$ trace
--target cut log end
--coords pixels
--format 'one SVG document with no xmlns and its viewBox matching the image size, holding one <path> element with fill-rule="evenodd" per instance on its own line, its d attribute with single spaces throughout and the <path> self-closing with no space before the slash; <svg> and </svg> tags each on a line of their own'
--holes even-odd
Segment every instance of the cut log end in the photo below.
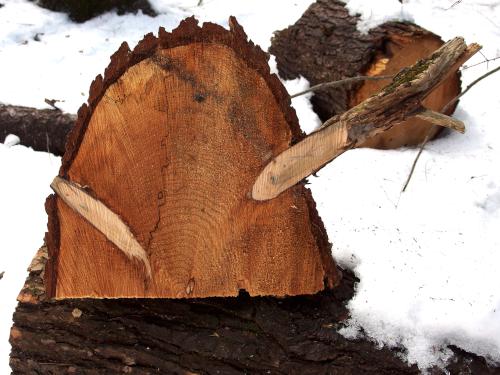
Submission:
<svg viewBox="0 0 500 375">
<path fill-rule="evenodd" d="M 104 77 L 97 77 L 90 89 L 89 106 L 81 108 L 75 129 L 70 135 L 60 174 L 72 186 L 84 187 L 71 192 L 72 200 L 60 190 L 48 215 L 52 228 L 48 232 L 49 262 L 48 289 L 55 298 L 92 297 L 147 297 L 188 298 L 218 296 L 237 296 L 243 289 L 253 296 L 268 295 L 283 296 L 315 293 L 338 283 L 339 277 L 331 255 L 329 242 L 309 191 L 301 183 L 271 202 L 257 202 L 251 198 L 252 183 L 268 161 L 302 138 L 294 111 L 290 107 L 288 95 L 276 76 L 270 75 L 266 55 L 249 41 L 235 19 L 230 20 L 231 32 L 212 24 L 204 24 L 201 29 L 191 17 L 170 34 L 160 30 L 159 39 L 149 34 L 131 53 L 125 44 L 113 57 Z M 139 262 L 130 262 L 131 243 L 137 243 L 134 249 L 144 249 Z M 145 277 L 144 267 L 151 267 L 151 277 Z"/>
</svg>

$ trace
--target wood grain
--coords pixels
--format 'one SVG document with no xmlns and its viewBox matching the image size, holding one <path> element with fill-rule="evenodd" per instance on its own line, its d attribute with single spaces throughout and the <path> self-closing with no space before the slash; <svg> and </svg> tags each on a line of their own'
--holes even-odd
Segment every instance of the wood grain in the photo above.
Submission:
<svg viewBox="0 0 500 375">
<path fill-rule="evenodd" d="M 199 28 L 193 19 L 187 19 L 171 34 L 161 31 L 158 39 L 149 34 L 131 53 L 123 46 L 114 56 L 104 78 L 97 77 L 90 90 L 89 108 L 82 107 L 74 132 L 70 135 L 60 177 L 86 187 L 86 191 L 120 217 L 146 252 L 151 265 L 152 277 L 146 278 L 141 264 L 132 261 L 99 231 L 59 198 L 55 198 L 55 210 L 48 209 L 53 230 L 48 232 L 49 260 L 47 280 L 56 287 L 50 290 L 56 298 L 79 297 L 158 297 L 181 298 L 216 296 L 236 296 L 242 288 L 252 295 L 274 295 L 279 296 L 315 293 L 339 281 L 324 229 L 309 191 L 300 183 L 278 199 L 265 203 L 253 200 L 250 193 L 254 180 L 268 161 L 302 137 L 285 91 L 276 77 L 270 75 L 265 54 L 246 40 L 246 35 L 232 18 L 230 32 L 210 23 Z"/>
</svg>

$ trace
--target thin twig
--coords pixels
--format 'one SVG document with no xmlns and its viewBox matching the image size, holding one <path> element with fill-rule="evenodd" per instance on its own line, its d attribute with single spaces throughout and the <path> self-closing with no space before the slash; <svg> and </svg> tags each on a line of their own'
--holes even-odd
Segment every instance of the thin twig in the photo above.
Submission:
<svg viewBox="0 0 500 375">
<path fill-rule="evenodd" d="M 457 0 L 459 1 L 456 1 L 448 8 L 445 10 L 449 10 L 462 2 L 462 0 Z"/>
<path fill-rule="evenodd" d="M 305 94 L 309 92 L 316 91 L 326 88 L 331 88 L 341 86 L 346 84 L 360 81 L 373 80 L 386 80 L 391 79 L 395 76 L 391 75 L 386 75 L 382 76 L 359 76 L 347 78 L 340 80 L 322 83 L 313 86 L 303 91 L 294 94 L 289 97 L 294 98 L 301 95 Z"/>
<path fill-rule="evenodd" d="M 500 70 L 500 66 L 492 70 L 479 77 L 467 86 L 465 90 L 455 97 L 442 108 L 441 113 L 445 112 L 474 86 L 482 80 L 494 73 Z M 411 179 L 415 169 L 417 163 L 426 145 L 430 139 L 434 126 L 428 130 L 426 137 L 420 146 L 419 151 L 416 156 L 414 160 L 410 171 L 406 181 L 402 190 L 404 193 Z"/>
<path fill-rule="evenodd" d="M 428 142 L 429 141 L 431 132 L 428 132 L 424 140 L 420 146 L 419 151 L 413 162 L 412 166 L 406 181 L 402 190 L 402 192 L 405 192 L 408 185 L 414 172 L 417 163 L 423 151 L 425 146 Z"/>
<path fill-rule="evenodd" d="M 467 92 L 475 85 L 482 80 L 492 74 L 500 70 L 500 66 L 496 67 L 496 68 L 491 70 L 483 75 L 479 77 L 470 84 L 468 85 L 466 89 L 454 98 L 448 103 L 446 105 L 441 111 L 441 112 L 445 112 L 456 102 Z"/>
<path fill-rule="evenodd" d="M 464 65 L 462 69 L 462 70 L 466 70 L 473 67 L 481 65 L 486 63 L 487 65 L 490 62 L 500 59 L 500 56 L 495 57 L 490 59 L 487 59 L 478 63 L 471 65 Z"/>
</svg>

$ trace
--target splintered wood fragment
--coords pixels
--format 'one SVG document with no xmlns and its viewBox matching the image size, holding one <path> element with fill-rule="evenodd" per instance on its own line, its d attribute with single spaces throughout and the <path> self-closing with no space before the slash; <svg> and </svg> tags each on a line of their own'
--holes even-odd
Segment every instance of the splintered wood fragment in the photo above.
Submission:
<svg viewBox="0 0 500 375">
<path fill-rule="evenodd" d="M 114 244 L 130 259 L 136 259 L 143 263 L 147 274 L 148 278 L 152 276 L 150 263 L 146 252 L 138 242 L 127 225 L 123 222 L 119 216 L 112 211 L 101 202 L 90 195 L 77 184 L 69 182 L 59 177 L 55 177 L 50 186 L 64 202 L 76 212 L 84 218 Z"/>
<path fill-rule="evenodd" d="M 444 45 L 428 58 L 417 62 L 414 66 L 404 69 L 394 77 L 393 82 L 376 95 L 372 96 L 348 111 L 325 122 L 322 128 L 290 148 L 268 163 L 256 180 L 252 190 L 252 197 L 257 200 L 265 200 L 272 199 L 326 164 L 347 150 L 360 145 L 366 140 L 382 132 L 412 116 L 420 110 L 422 100 L 439 84 L 450 74 L 458 68 L 457 63 L 462 64 L 481 48 L 474 43 L 467 47 L 462 38 L 455 38 Z M 440 118 L 439 125 L 450 125 L 461 128 L 459 124 L 451 124 Z"/>
<path fill-rule="evenodd" d="M 194 18 L 187 18 L 171 34 L 160 28 L 158 38 L 149 33 L 132 51 L 124 43 L 112 57 L 104 77 L 98 76 L 90 87 L 89 104 L 80 109 L 74 130 L 70 133 L 59 176 L 71 184 L 63 186 L 73 194 L 76 200 L 70 208 L 64 200 L 64 194 L 49 197 L 46 205 L 49 216 L 49 230 L 46 236 L 49 255 L 45 277 L 49 298 L 194 298 L 236 296 L 243 290 L 254 296 L 282 296 L 313 294 L 336 285 L 340 279 L 323 224 L 317 213 L 310 191 L 302 184 L 298 184 L 275 200 L 263 203 L 253 200 L 250 195 L 254 181 L 269 160 L 304 138 L 287 92 L 277 77 L 270 74 L 267 55 L 250 41 L 234 18 L 229 20 L 230 30 L 207 22 L 200 28 Z M 144 249 L 150 264 L 152 278 L 146 278 L 142 264 L 130 261 L 125 255 L 132 243 L 135 250 Z M 81 199 L 86 202 L 85 210 L 92 202 L 91 219 L 78 209 Z M 92 197 L 77 189 L 73 186 L 86 186 Z M 110 212 L 96 204 L 94 198 L 100 201 Z"/>
<path fill-rule="evenodd" d="M 465 133 L 465 124 L 461 121 L 451 117 L 435 111 L 428 110 L 424 110 L 414 115 L 418 118 L 428 122 L 431 124 L 452 129 L 461 133 Z"/>
</svg>

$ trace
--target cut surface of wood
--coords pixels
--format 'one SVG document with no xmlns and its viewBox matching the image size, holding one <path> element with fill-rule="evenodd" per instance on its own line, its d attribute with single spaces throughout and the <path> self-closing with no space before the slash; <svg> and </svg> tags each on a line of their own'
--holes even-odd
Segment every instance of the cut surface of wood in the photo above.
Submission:
<svg viewBox="0 0 500 375">
<path fill-rule="evenodd" d="M 293 25 L 276 33 L 269 51 L 275 55 L 279 72 L 285 79 L 293 79 L 301 75 L 308 79 L 311 85 L 362 75 L 377 76 L 396 74 L 403 68 L 414 64 L 418 60 L 427 56 L 443 44 L 438 36 L 416 25 L 405 22 L 389 22 L 372 29 L 364 35 L 356 27 L 360 16 L 350 15 L 343 2 L 335 0 L 318 0 L 310 6 L 299 20 Z M 357 82 L 339 87 L 322 89 L 316 92 L 311 100 L 315 111 L 323 121 L 340 114 L 355 106 L 382 89 L 388 81 L 371 81 Z M 426 122 L 412 118 L 362 143 L 356 147 L 393 148 L 421 143 L 425 137 L 429 126 Z M 449 77 L 427 97 L 423 104 L 429 109 L 440 111 L 445 104 L 460 92 L 460 75 L 456 73 Z M 451 114 L 454 110 L 453 106 L 446 114 Z"/>
<path fill-rule="evenodd" d="M 149 278 L 143 263 L 131 261 L 119 247 L 60 197 L 52 196 L 48 198 L 49 228 L 46 238 L 49 250 L 49 261 L 45 278 L 49 296 L 58 298 L 75 297 L 156 297 L 183 298 L 217 296 L 236 296 L 242 288 L 252 295 L 274 295 L 279 296 L 315 293 L 339 281 L 324 228 L 309 191 L 300 183 L 278 199 L 267 202 L 257 202 L 250 197 L 254 180 L 268 161 L 302 138 L 295 114 L 290 107 L 287 93 L 277 78 L 270 75 L 265 54 L 251 43 L 232 17 L 230 32 L 211 23 L 199 28 L 194 18 L 186 19 L 171 35 L 161 28 L 158 39 L 149 33 L 131 53 L 125 44 L 113 57 L 104 77 L 97 77 L 90 89 L 89 106 L 84 105 L 79 111 L 77 123 L 69 138 L 59 177 L 81 187 L 120 219 L 147 254 L 151 269 Z"/>
<path fill-rule="evenodd" d="M 137 241 L 126 224 L 113 212 L 102 203 L 88 194 L 79 186 L 75 183 L 70 183 L 57 176 L 51 184 L 52 188 L 65 203 L 89 222 L 119 249 L 129 257 L 140 261 L 144 266 L 148 277 L 151 278 L 151 269 L 149 260 L 145 251 Z"/>
</svg>

